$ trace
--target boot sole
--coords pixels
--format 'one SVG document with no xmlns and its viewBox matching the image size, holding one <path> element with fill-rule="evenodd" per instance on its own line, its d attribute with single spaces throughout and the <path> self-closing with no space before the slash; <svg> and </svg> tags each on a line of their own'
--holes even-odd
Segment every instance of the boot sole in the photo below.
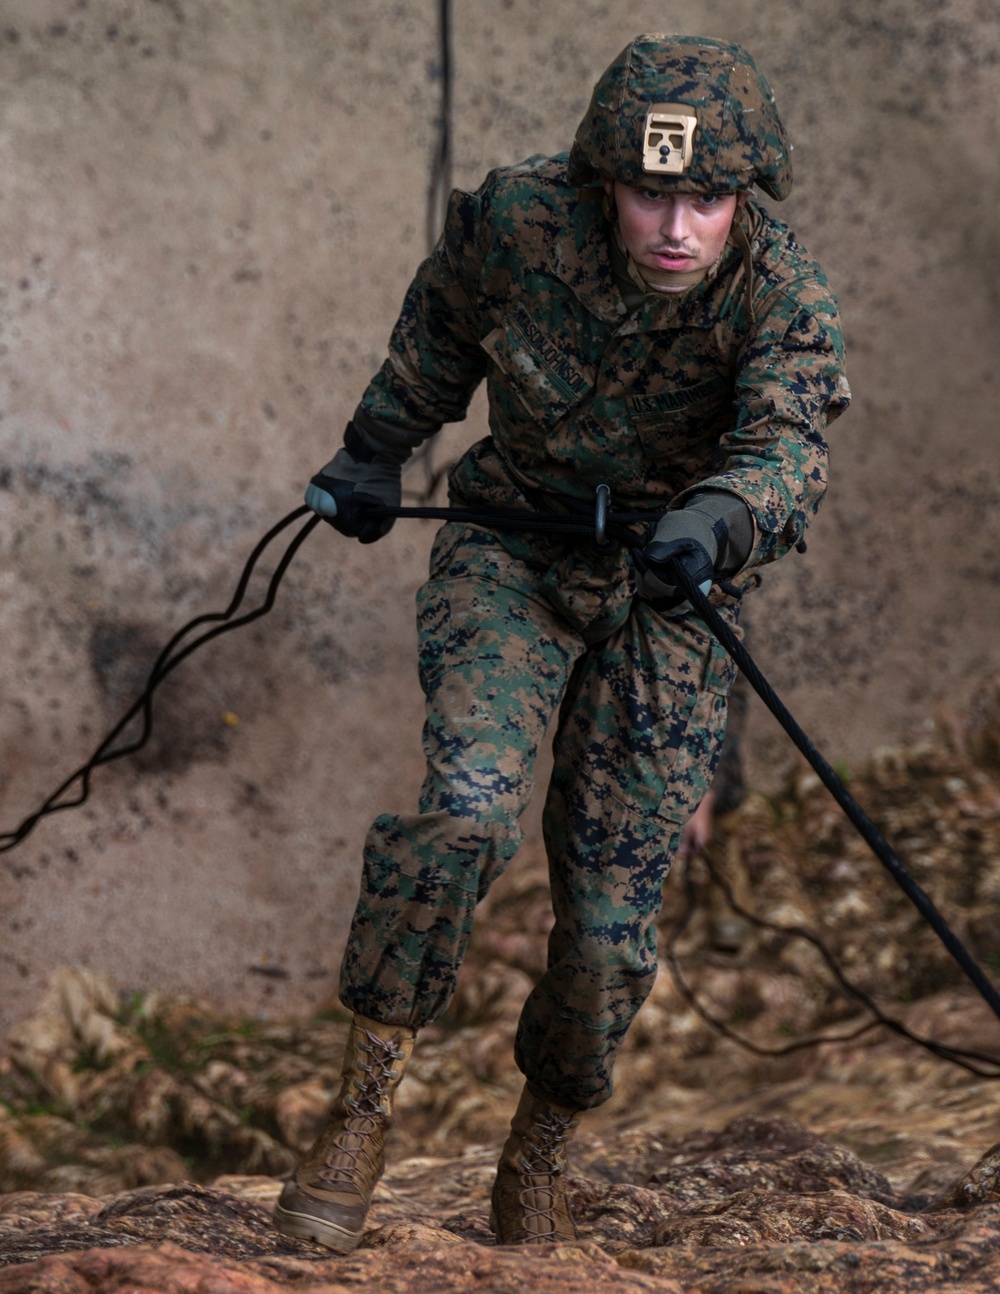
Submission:
<svg viewBox="0 0 1000 1294">
<path fill-rule="evenodd" d="M 363 1236 L 363 1231 L 351 1232 L 331 1222 L 303 1213 L 290 1211 L 277 1204 L 274 1209 L 273 1220 L 278 1231 L 289 1237 L 311 1240 L 337 1252 L 348 1253 L 357 1248 Z"/>
</svg>

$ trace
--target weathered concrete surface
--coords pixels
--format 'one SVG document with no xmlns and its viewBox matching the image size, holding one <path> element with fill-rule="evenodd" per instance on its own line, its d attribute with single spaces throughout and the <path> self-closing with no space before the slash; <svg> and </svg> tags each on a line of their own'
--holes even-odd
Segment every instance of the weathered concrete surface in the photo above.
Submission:
<svg viewBox="0 0 1000 1294">
<path fill-rule="evenodd" d="M 13 827 L 84 760 L 135 692 L 161 645 L 191 615 L 224 608 L 245 555 L 267 527 L 298 504 L 304 480 L 326 459 L 382 350 L 405 284 L 424 249 L 426 184 L 436 106 L 434 4 L 412 0 L 240 0 L 0 0 L 0 636 L 5 666 L 0 708 L 0 826 Z M 855 760 L 878 742 L 918 731 L 943 697 L 964 705 L 995 657 L 998 464 L 993 437 L 999 322 L 998 12 L 985 0 L 788 5 L 745 0 L 683 1 L 669 11 L 672 24 L 745 40 L 771 75 L 796 145 L 797 188 L 786 213 L 829 270 L 844 304 L 855 407 L 836 429 L 833 492 L 804 559 L 789 559 L 759 594 L 754 647 L 766 672 L 833 759 Z M 317 531 L 293 566 L 272 616 L 191 658 L 165 685 L 152 746 L 131 763 L 98 772 L 90 806 L 50 819 L 10 855 L 0 881 L 0 1032 L 27 1013 L 54 963 L 87 965 L 126 987 L 196 992 L 220 1006 L 263 1012 L 301 1010 L 329 996 L 353 896 L 360 838 L 374 812 L 409 805 L 420 775 L 411 603 L 432 531 L 419 523 L 366 550 Z M 509 1 L 455 8 L 455 181 L 473 185 L 488 166 L 567 146 L 595 76 L 634 32 L 664 25 L 662 5 Z M 754 719 L 753 767 L 762 781 L 788 762 L 787 744 L 766 715 Z M 483 427 L 479 405 L 467 427 L 449 432 L 439 462 Z"/>
</svg>

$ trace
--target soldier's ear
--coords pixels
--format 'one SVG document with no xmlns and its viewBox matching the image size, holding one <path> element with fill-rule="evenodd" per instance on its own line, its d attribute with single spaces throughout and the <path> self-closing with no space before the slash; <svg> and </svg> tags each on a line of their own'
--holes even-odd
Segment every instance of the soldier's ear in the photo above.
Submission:
<svg viewBox="0 0 1000 1294">
<path fill-rule="evenodd" d="M 737 192 L 737 208 L 744 208 L 749 197 L 749 190 L 742 189 Z"/>
</svg>

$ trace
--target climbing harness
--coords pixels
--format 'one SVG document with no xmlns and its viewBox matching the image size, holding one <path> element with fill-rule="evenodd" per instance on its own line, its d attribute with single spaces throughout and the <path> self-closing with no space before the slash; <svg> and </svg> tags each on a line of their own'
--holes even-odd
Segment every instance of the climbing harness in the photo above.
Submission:
<svg viewBox="0 0 1000 1294">
<path fill-rule="evenodd" d="M 192 652 L 212 639 L 253 622 L 272 609 L 282 579 L 297 552 L 321 519 L 313 514 L 293 536 L 274 569 L 262 604 L 237 616 L 255 567 L 274 539 L 311 510 L 303 505 L 287 515 L 262 537 L 247 560 L 230 605 L 224 612 L 198 616 L 175 634 L 157 658 L 142 692 L 84 765 L 75 771 L 17 829 L 0 834 L 0 854 L 17 847 L 45 816 L 80 805 L 89 797 L 92 770 L 142 749 L 151 733 L 154 691 Z M 876 827 L 777 696 L 747 651 L 680 563 L 674 561 L 674 573 L 696 615 L 703 620 L 761 698 L 880 861 L 932 929 L 999 1021 L 1000 994 Z M 494 530 L 542 532 L 587 540 L 603 548 L 617 542 L 634 552 L 644 546 L 653 516 L 650 512 L 614 512 L 607 485 L 599 485 L 592 511 L 577 502 L 571 511 L 418 506 L 372 507 L 372 519 L 426 519 L 476 525 Z M 931 1043 L 930 1050 L 959 1064 L 964 1056 L 998 1066 L 997 1073 L 974 1070 L 983 1076 L 1000 1078 L 1000 1060 Z M 132 721 L 141 714 L 141 733 L 123 746 L 114 744 Z M 928 1044 L 878 1013 L 878 1020 L 924 1046 Z M 852 995 L 870 1002 L 862 992 L 847 984 L 838 971 L 836 976 Z M 213 625 L 185 643 L 194 630 Z M 705 1016 L 717 1028 L 721 1023 Z"/>
</svg>

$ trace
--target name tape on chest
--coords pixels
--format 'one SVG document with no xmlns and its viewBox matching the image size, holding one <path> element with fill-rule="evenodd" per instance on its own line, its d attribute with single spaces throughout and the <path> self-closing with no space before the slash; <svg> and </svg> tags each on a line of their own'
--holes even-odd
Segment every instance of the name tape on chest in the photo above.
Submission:
<svg viewBox="0 0 1000 1294">
<path fill-rule="evenodd" d="M 590 383 L 570 359 L 530 316 L 523 306 L 516 306 L 512 314 L 512 322 L 536 357 L 576 395 L 581 395 L 588 390 Z"/>
</svg>

